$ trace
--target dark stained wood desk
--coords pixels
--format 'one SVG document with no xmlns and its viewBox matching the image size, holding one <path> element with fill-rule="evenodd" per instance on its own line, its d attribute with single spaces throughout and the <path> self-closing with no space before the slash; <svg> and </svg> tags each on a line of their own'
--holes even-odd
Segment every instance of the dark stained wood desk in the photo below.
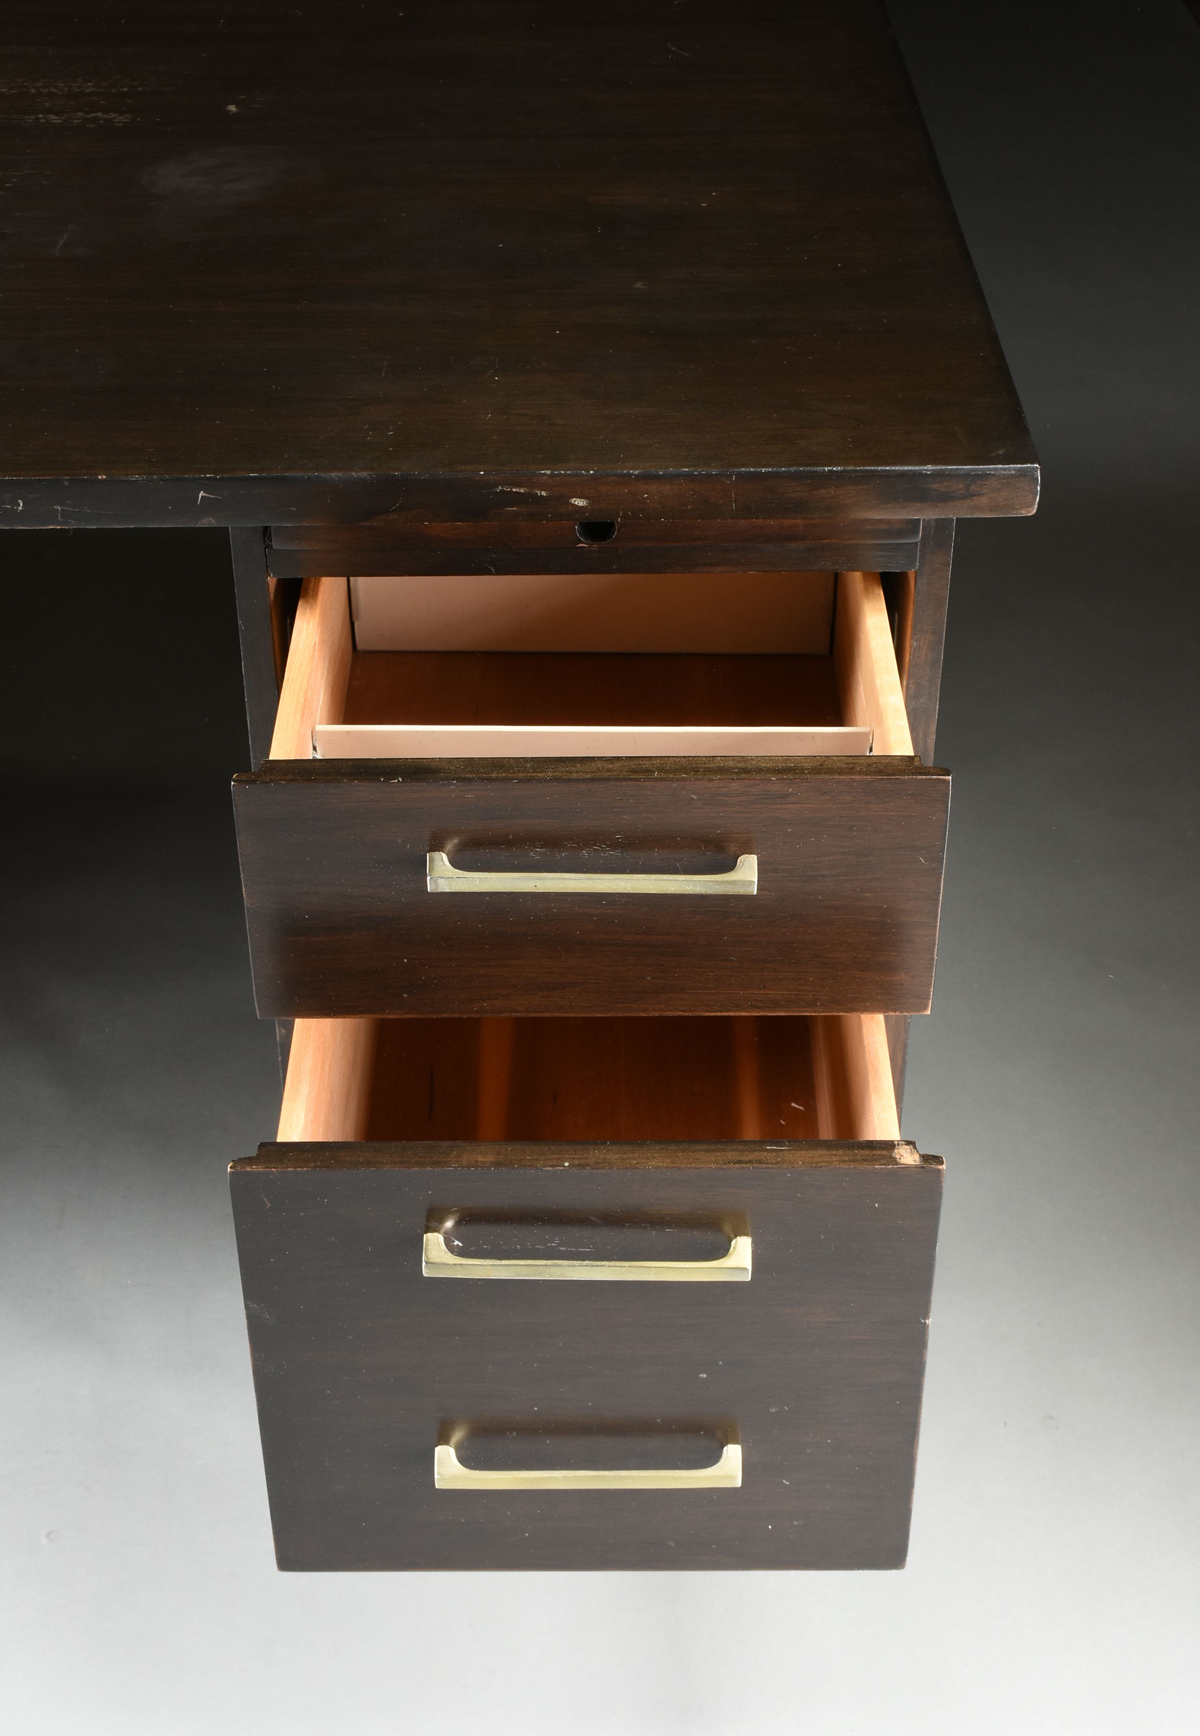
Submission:
<svg viewBox="0 0 1200 1736">
<path fill-rule="evenodd" d="M 0 524 L 6 527 L 229 526 L 238 594 L 252 761 L 236 792 L 258 1006 L 292 1044 L 279 1137 L 232 1174 L 269 1485 L 281 1565 L 295 1568 L 901 1566 L 906 1549 L 941 1167 L 899 1138 L 907 1019 L 931 994 L 948 783 L 932 762 L 954 520 L 1033 512 L 1039 472 L 1020 408 L 884 14 L 876 0 L 613 0 L 596 8 L 527 0 L 316 1 L 135 0 L 121 7 L 12 0 L 3 17 Z M 499 695 L 483 724 L 532 728 L 530 657 L 554 657 L 554 723 L 596 724 L 566 657 L 614 656 L 606 723 L 633 725 L 646 652 L 693 660 L 657 690 L 656 719 L 687 734 L 718 687 L 733 723 L 767 712 L 753 654 L 734 665 L 721 634 L 788 574 L 825 638 L 781 645 L 824 710 L 782 700 L 784 724 L 866 730 L 874 752 L 590 757 L 316 759 L 316 729 L 350 721 L 400 727 L 360 695 L 414 693 L 412 658 L 458 688 L 430 725 L 470 722 L 479 691 Z M 356 644 L 347 583 L 376 578 L 439 608 L 469 579 L 491 578 L 501 599 L 536 581 L 584 579 L 599 626 L 545 648 L 513 614 L 504 639 Z M 652 642 L 613 598 L 714 575 L 709 641 Z"/>
<path fill-rule="evenodd" d="M 948 517 L 1030 512 L 1038 479 L 1028 434 L 893 42 L 876 0 L 690 0 L 685 8 L 644 0 L 581 9 L 536 0 L 287 5 L 165 0 L 118 6 L 11 1 L 4 19 L 5 244 L 0 279 L 5 314 L 0 507 L 23 525 L 255 524 L 390 519 L 577 520 L 572 496 L 594 497 L 594 514 L 739 518 Z"/>
</svg>

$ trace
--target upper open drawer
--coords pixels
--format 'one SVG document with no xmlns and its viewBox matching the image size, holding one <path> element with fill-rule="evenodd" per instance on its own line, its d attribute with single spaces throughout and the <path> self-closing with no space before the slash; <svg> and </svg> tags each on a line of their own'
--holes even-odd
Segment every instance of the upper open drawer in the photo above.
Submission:
<svg viewBox="0 0 1200 1736">
<path fill-rule="evenodd" d="M 566 579 L 397 579 L 353 586 L 363 640 L 357 645 L 346 578 L 305 579 L 291 638 L 270 761 L 234 786 L 259 1011 L 265 1015 L 925 1011 L 931 999 L 949 779 L 914 759 L 883 588 L 876 573 L 782 575 L 671 575 L 599 578 L 590 597 Z"/>
<path fill-rule="evenodd" d="M 912 754 L 912 746 L 881 580 L 876 573 L 802 573 L 474 577 L 328 577 L 305 580 L 293 626 L 271 755 L 272 759 L 731 755 Z"/>
</svg>

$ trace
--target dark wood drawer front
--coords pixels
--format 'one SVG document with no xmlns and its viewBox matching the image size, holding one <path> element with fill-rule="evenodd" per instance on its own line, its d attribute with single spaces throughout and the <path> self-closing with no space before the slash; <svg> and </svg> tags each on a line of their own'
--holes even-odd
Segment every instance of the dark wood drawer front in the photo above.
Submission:
<svg viewBox="0 0 1200 1736">
<path fill-rule="evenodd" d="M 234 782 L 235 802 L 258 1011 L 263 1016 L 692 1013 L 918 1012 L 929 1009 L 934 971 L 950 778 L 907 759 L 869 758 L 778 762 L 585 761 L 404 763 L 275 762 Z M 462 867 L 705 873 L 731 867 L 744 852 L 758 857 L 758 891 L 752 896 L 476 892 L 436 897 L 427 890 L 427 852 L 445 850 Z"/>
<path fill-rule="evenodd" d="M 268 569 L 276 578 L 334 574 L 499 574 L 620 572 L 633 573 L 702 571 L 799 572 L 813 568 L 906 571 L 916 566 L 920 520 L 884 520 L 849 523 L 698 518 L 675 521 L 581 508 L 565 519 L 433 523 L 384 520 L 358 526 L 272 526 L 267 545 Z"/>
<path fill-rule="evenodd" d="M 942 1166 L 902 1145 L 802 1142 L 773 1148 L 749 1143 L 721 1146 L 273 1145 L 233 1169 L 231 1179 L 269 1492 L 280 1566 L 290 1569 L 896 1568 L 905 1562 Z M 462 1214 L 523 1225 L 579 1252 L 589 1221 L 714 1228 L 751 1237 L 754 1269 L 749 1282 L 440 1281 L 422 1275 L 422 1238 L 428 1227 Z M 652 1469 L 706 1465 L 731 1440 L 742 1452 L 741 1487 L 645 1489 L 437 1489 L 434 1448 L 454 1440 L 463 1462 L 498 1469 L 611 1465 Z"/>
</svg>

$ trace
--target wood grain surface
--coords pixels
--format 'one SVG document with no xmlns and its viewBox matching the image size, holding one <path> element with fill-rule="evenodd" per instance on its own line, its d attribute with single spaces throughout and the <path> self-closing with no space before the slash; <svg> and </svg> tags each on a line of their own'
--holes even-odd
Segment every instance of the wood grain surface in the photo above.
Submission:
<svg viewBox="0 0 1200 1736">
<path fill-rule="evenodd" d="M 475 651 L 772 654 L 827 654 L 831 646 L 836 574 L 829 570 L 784 573 L 706 572 L 645 574 L 396 576 L 355 576 L 349 581 L 355 646 L 358 651 Z"/>
<path fill-rule="evenodd" d="M 25 525 L 614 519 L 919 517 L 1030 512 L 1037 496 L 1035 459 L 1000 350 L 881 6 L 874 0 L 698 0 L 684 8 L 631 0 L 565 8 L 555 0 L 317 0 L 299 10 L 284 0 L 135 0 L 79 8 L 73 0 L 11 0 L 4 10 L 1 116 L 9 191 L 3 268 L 7 387 L 0 404 L 0 511 Z"/>
<path fill-rule="evenodd" d="M 907 570 L 916 564 L 920 521 L 862 520 L 856 523 L 826 524 L 784 520 L 773 522 L 733 517 L 662 521 L 627 501 L 615 523 L 614 536 L 602 542 L 583 542 L 570 520 L 537 521 L 514 517 L 501 525 L 489 520 L 448 525 L 406 521 L 392 524 L 272 526 L 268 551 L 269 570 L 277 576 L 423 574 L 630 574 L 719 571 Z"/>
<path fill-rule="evenodd" d="M 840 572 L 837 581 L 837 605 L 833 650 L 842 721 L 848 725 L 865 725 L 872 729 L 873 751 L 883 755 L 913 755 L 913 746 L 897 661 L 896 649 L 880 577 L 877 573 Z"/>
<path fill-rule="evenodd" d="M 279 696 L 282 660 L 278 655 L 277 634 L 273 617 L 271 586 L 266 567 L 263 533 L 253 528 L 233 528 L 230 533 L 231 557 L 236 601 L 251 764 L 257 764 L 269 754 Z"/>
<path fill-rule="evenodd" d="M 272 1517 L 280 1566 L 290 1570 L 899 1568 L 906 1556 L 942 1166 L 899 1145 L 669 1146 L 269 1145 L 230 1173 Z M 421 1277 L 421 1240 L 426 1227 L 465 1222 L 589 1257 L 589 1233 L 601 1258 L 621 1225 L 642 1235 L 720 1230 L 752 1235 L 754 1278 L 746 1284 L 437 1282 Z M 705 1463 L 696 1439 L 738 1438 L 745 1458 L 741 1490 L 460 1493 L 434 1490 L 433 1446 L 449 1438 L 479 1464 Z"/>
<path fill-rule="evenodd" d="M 912 599 L 910 632 L 904 682 L 906 701 L 915 753 L 927 763 L 933 764 L 955 530 L 954 520 L 931 520 L 923 524 Z"/>
<path fill-rule="evenodd" d="M 355 652 L 340 721 L 349 724 L 412 723 L 709 726 L 836 726 L 871 722 L 870 717 L 843 717 L 832 659 L 826 655 L 752 653 L 422 652 Z"/>
<path fill-rule="evenodd" d="M 814 1139 L 819 1133 L 808 1019 L 553 1018 L 513 1020 L 381 1019 L 370 1111 L 360 1138 L 391 1141 L 479 1136 L 493 1139 L 616 1142 L 748 1138 Z M 333 1028 L 357 1021 L 322 1021 Z"/>
<path fill-rule="evenodd" d="M 528 1140 L 617 1143 L 729 1139 L 897 1141 L 899 1129 L 884 1014 L 816 1017 L 604 1018 L 315 1018 L 296 1020 L 277 1138 L 281 1142 Z"/>
<path fill-rule="evenodd" d="M 351 1140 L 365 1138 L 371 1118 L 372 1085 L 376 1074 L 376 1055 L 379 1021 L 365 1019 L 299 1020 L 293 1023 L 277 1136 L 280 1141 Z"/>
<path fill-rule="evenodd" d="M 389 762 L 276 762 L 234 781 L 234 795 L 257 1003 L 261 1016 L 369 1015 L 905 1012 L 927 1010 L 932 992 L 949 790 L 948 775 L 902 758 L 812 758 L 797 761 L 709 760 L 405 761 L 402 774 Z M 615 895 L 477 894 L 433 898 L 425 888 L 428 851 L 447 850 L 456 866 L 476 869 L 717 873 L 748 851 L 759 857 L 758 895 L 738 899 Z"/>
<path fill-rule="evenodd" d="M 277 1138 L 281 1142 L 500 1140 L 624 1143 L 693 1140 L 899 1140 L 898 1115 L 883 1014 L 815 1017 L 463 1018 L 313 1018 L 296 1020 Z"/>
<path fill-rule="evenodd" d="M 353 655 L 353 641 L 346 579 L 304 580 L 293 622 L 285 672 L 269 751 L 274 758 L 309 758 L 313 750 L 313 728 L 320 723 L 340 721 Z"/>
</svg>

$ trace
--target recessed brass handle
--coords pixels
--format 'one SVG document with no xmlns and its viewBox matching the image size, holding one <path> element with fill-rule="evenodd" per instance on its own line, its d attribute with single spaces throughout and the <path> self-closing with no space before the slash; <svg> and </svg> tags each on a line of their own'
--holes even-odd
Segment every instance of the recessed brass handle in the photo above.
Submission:
<svg viewBox="0 0 1200 1736">
<path fill-rule="evenodd" d="M 435 1447 L 434 1473 L 436 1489 L 512 1491 L 529 1490 L 640 1490 L 738 1488 L 742 1482 L 742 1456 L 740 1444 L 726 1443 L 716 1464 L 700 1468 L 665 1470 L 537 1470 L 479 1471 L 461 1465 L 453 1445 L 440 1444 Z"/>
<path fill-rule="evenodd" d="M 741 854 L 734 869 L 714 874 L 574 873 L 513 872 L 501 871 L 471 872 L 453 867 L 444 851 L 430 851 L 427 855 L 427 889 L 431 892 L 475 893 L 520 892 L 524 893 L 718 895 L 753 895 L 757 893 L 758 861 L 756 854 Z"/>
<path fill-rule="evenodd" d="M 674 1282 L 727 1282 L 750 1281 L 752 1273 L 752 1238 L 748 1235 L 732 1236 L 728 1252 L 712 1261 L 638 1261 L 476 1258 L 457 1255 L 448 1248 L 443 1232 L 428 1232 L 424 1234 L 422 1272 L 427 1277 L 494 1279 Z"/>
</svg>

